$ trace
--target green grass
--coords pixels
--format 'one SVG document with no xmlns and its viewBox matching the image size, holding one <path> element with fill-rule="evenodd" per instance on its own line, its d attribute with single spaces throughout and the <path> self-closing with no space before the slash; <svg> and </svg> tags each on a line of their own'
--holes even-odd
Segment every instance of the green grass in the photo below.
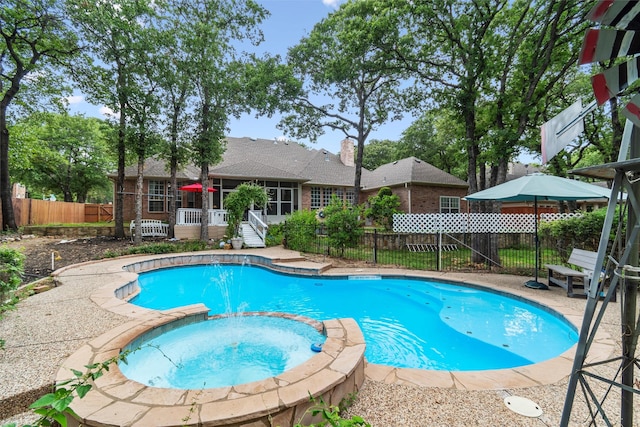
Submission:
<svg viewBox="0 0 640 427">
<path fill-rule="evenodd" d="M 393 265 L 409 269 L 432 270 L 438 270 L 438 252 L 410 252 L 406 250 L 390 250 L 380 249 L 377 253 L 377 265 Z M 500 267 L 492 266 L 492 271 L 527 275 L 532 273 L 535 265 L 535 249 L 526 247 L 499 249 Z M 463 247 L 453 251 L 442 251 L 441 270 L 475 271 L 489 269 L 490 265 L 486 263 L 472 263 L 472 251 Z M 374 263 L 374 253 L 372 248 L 366 247 L 358 247 L 356 248 L 345 248 L 344 252 L 332 248 L 329 252 L 330 256 L 350 260 Z M 539 266 L 542 271 L 544 263 L 561 263 L 561 257 L 557 250 L 550 249 L 541 250 Z M 328 254 L 326 240 L 318 239 L 313 247 L 308 248 L 303 252 L 321 254 Z"/>
</svg>

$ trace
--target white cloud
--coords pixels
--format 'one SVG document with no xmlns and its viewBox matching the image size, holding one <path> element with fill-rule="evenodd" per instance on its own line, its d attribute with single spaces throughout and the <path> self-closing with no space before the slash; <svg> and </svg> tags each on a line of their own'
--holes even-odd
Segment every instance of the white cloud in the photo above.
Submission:
<svg viewBox="0 0 640 427">
<path fill-rule="evenodd" d="M 104 106 L 101 106 L 99 110 L 100 114 L 104 115 L 105 116 L 116 118 L 119 117 L 119 114 L 114 112 L 113 110 L 108 107 Z"/>
<path fill-rule="evenodd" d="M 327 6 L 334 7 L 332 8 L 337 9 L 342 0 L 322 0 L 323 4 Z"/>
<path fill-rule="evenodd" d="M 83 102 L 84 102 L 84 96 L 82 95 L 73 95 L 66 98 L 67 102 L 71 105 L 74 104 L 79 104 Z"/>
</svg>

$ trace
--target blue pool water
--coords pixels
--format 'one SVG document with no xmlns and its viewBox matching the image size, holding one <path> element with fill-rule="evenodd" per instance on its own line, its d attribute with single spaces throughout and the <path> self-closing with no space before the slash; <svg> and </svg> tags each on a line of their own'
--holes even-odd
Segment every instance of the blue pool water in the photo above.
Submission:
<svg viewBox="0 0 640 427">
<path fill-rule="evenodd" d="M 324 336 L 308 324 L 284 318 L 265 316 L 238 316 L 199 322 L 175 328 L 149 339 L 143 335 L 131 346 L 137 349 L 128 356 L 126 364 L 119 364 L 124 376 L 143 384 L 155 387 L 187 389 L 215 388 L 251 382 L 275 376 L 304 362 L 317 353 L 311 350 L 311 345 L 324 343 Z"/>
<path fill-rule="evenodd" d="M 368 362 L 406 368 L 461 371 L 510 368 L 536 363 L 558 356 L 577 342 L 577 330 L 561 317 L 542 308 L 517 299 L 472 287 L 419 279 L 367 277 L 324 278 L 281 274 L 258 266 L 217 265 L 192 266 L 158 270 L 141 274 L 138 281 L 142 292 L 130 302 L 144 307 L 161 310 L 197 303 L 204 303 L 212 314 L 235 312 L 271 311 L 297 314 L 319 320 L 339 318 L 354 318 L 362 329 L 367 345 L 365 355 Z"/>
</svg>

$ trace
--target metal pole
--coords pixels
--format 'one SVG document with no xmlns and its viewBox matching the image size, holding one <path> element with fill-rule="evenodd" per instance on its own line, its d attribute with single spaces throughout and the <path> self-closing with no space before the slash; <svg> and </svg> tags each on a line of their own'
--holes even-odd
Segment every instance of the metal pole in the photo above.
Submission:
<svg viewBox="0 0 640 427">
<path fill-rule="evenodd" d="M 375 266 L 377 263 L 378 244 L 378 240 L 377 229 L 374 229 L 374 247 L 373 252 L 374 257 L 373 262 Z"/>
<path fill-rule="evenodd" d="M 536 284 L 538 281 L 539 259 L 539 249 L 538 226 L 538 211 L 537 196 L 534 196 L 534 231 L 535 237 L 534 235 L 535 243 L 535 280 Z"/>
<path fill-rule="evenodd" d="M 624 387 L 625 385 L 634 388 L 634 364 L 635 346 L 633 342 L 635 327 L 637 288 L 636 280 L 629 280 L 625 279 L 621 290 L 621 308 L 622 346 L 622 365 L 621 380 L 623 386 L 621 396 L 621 426 L 628 427 L 633 426 L 633 393 Z M 638 223 L 640 213 L 633 209 L 629 209 L 627 223 L 627 246 L 631 246 L 628 265 L 638 267 L 639 256 L 638 251 L 639 243 L 637 239 L 630 241 L 631 233 Z M 640 158 L 640 132 L 638 128 L 633 127 L 631 143 L 629 149 L 631 159 Z M 636 200 L 640 197 L 640 182 L 631 182 L 631 188 Z M 637 276 L 640 270 L 636 268 L 629 268 L 630 276 Z"/>
<path fill-rule="evenodd" d="M 439 220 L 438 235 L 438 241 L 437 262 L 437 270 L 440 271 L 442 270 L 442 216 L 442 212 L 441 211 L 438 215 Z"/>
<path fill-rule="evenodd" d="M 640 268 L 626 265 L 624 268 L 621 303 L 622 331 L 622 370 L 621 375 L 623 387 L 621 394 L 621 426 L 626 427 L 631 427 L 633 424 L 633 406 L 634 394 L 631 390 L 624 387 L 626 385 L 633 389 L 634 383 L 634 373 L 636 342 L 637 335 L 636 326 L 637 293 Z M 635 250 L 631 253 L 637 258 L 639 253 Z"/>
</svg>

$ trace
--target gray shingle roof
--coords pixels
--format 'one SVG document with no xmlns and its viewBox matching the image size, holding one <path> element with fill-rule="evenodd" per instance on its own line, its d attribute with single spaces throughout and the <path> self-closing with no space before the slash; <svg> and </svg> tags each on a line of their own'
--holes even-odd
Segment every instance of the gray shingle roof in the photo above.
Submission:
<svg viewBox="0 0 640 427">
<path fill-rule="evenodd" d="M 414 157 L 409 157 L 404 159 L 383 165 L 363 177 L 363 183 L 367 189 L 373 189 L 388 186 L 401 185 L 405 183 L 424 184 L 468 188 L 468 183 L 446 172 L 439 169 L 432 165 Z"/>
<path fill-rule="evenodd" d="M 144 176 L 147 178 L 166 178 L 170 176 L 168 166 L 166 161 L 157 157 L 153 157 L 145 160 L 144 171 Z M 177 171 L 177 178 L 194 181 L 199 181 L 200 171 L 198 167 L 191 165 L 184 165 Z M 125 167 L 125 177 L 133 177 L 137 176 L 137 164 Z M 109 177 L 116 177 L 118 173 L 110 173 Z"/>
<path fill-rule="evenodd" d="M 335 186 L 346 187 L 354 185 L 355 167 L 343 165 L 339 156 L 324 149 L 309 149 L 294 142 L 289 142 L 245 137 L 241 138 L 226 137 L 226 150 L 220 163 L 210 167 L 210 176 L 237 179 L 287 180 L 301 182 L 310 185 Z M 362 168 L 362 185 L 367 189 L 411 183 L 466 187 L 467 183 L 433 166 L 414 157 L 401 160 L 384 165 L 373 171 Z M 163 160 L 152 158 L 145 162 L 145 177 L 154 178 L 165 178 L 169 176 Z M 182 168 L 178 178 L 199 181 L 199 168 L 190 165 Z M 128 178 L 137 175 L 137 165 L 126 167 L 125 174 Z"/>
</svg>

